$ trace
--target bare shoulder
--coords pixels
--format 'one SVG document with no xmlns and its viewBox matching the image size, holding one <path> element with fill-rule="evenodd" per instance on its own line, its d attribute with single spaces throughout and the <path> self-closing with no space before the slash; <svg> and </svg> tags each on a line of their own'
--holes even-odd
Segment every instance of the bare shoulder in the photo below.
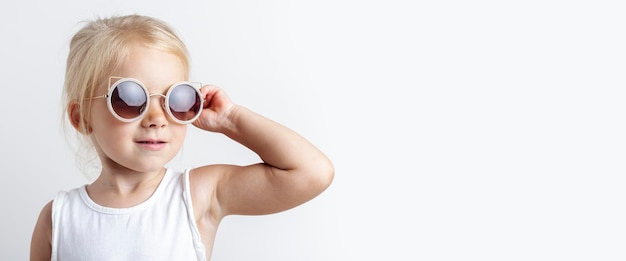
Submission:
<svg viewBox="0 0 626 261">
<path fill-rule="evenodd" d="M 43 207 L 40 213 L 34 229 L 31 241 L 30 258 L 31 261 L 38 260 L 50 260 L 51 254 L 52 228 L 52 209 L 53 201 L 50 201 Z"/>
<path fill-rule="evenodd" d="M 226 177 L 228 172 L 232 171 L 233 166 L 221 164 L 214 165 L 209 165 L 196 168 L 190 170 L 189 179 L 190 187 L 192 195 L 198 196 L 202 198 L 210 198 L 217 191 L 215 191 L 218 186 Z"/>
<path fill-rule="evenodd" d="M 190 170 L 189 180 L 190 186 L 190 192 L 192 199 L 196 220 L 202 220 L 208 218 L 213 223 L 219 223 L 219 222 L 223 216 L 221 213 L 217 199 L 217 189 L 219 184 L 223 182 L 228 173 L 234 166 L 219 164 L 215 165 L 209 165 L 200 167 Z"/>
</svg>

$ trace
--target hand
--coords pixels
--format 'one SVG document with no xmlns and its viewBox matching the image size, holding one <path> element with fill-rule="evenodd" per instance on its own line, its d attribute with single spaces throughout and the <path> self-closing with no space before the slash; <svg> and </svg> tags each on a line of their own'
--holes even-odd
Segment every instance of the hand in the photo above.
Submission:
<svg viewBox="0 0 626 261">
<path fill-rule="evenodd" d="M 204 106 L 199 118 L 193 122 L 193 125 L 204 130 L 215 132 L 220 132 L 227 124 L 228 126 L 229 117 L 228 117 L 235 105 L 230 99 L 224 90 L 216 86 L 210 85 L 205 85 L 199 90 L 204 98 Z"/>
</svg>

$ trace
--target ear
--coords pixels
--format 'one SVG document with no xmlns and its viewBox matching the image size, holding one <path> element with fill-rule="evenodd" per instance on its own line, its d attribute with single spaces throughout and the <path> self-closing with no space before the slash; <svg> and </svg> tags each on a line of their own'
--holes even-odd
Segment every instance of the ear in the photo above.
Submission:
<svg viewBox="0 0 626 261">
<path fill-rule="evenodd" d="M 68 105 L 68 109 L 67 111 L 69 120 L 72 125 L 79 133 L 86 134 L 86 135 L 91 133 L 91 128 L 90 128 L 88 123 L 84 121 L 84 124 L 80 124 L 83 120 L 80 111 L 80 106 L 78 102 L 74 101 L 73 101 Z"/>
</svg>

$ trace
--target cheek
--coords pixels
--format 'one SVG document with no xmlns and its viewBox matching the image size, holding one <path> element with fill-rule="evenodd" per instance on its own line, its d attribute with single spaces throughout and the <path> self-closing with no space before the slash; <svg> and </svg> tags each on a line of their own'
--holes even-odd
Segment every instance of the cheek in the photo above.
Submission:
<svg viewBox="0 0 626 261">
<path fill-rule="evenodd" d="M 89 123 L 92 139 L 95 145 L 99 147 L 104 146 L 114 146 L 117 142 L 121 141 L 124 136 L 127 135 L 130 124 L 121 122 L 110 114 L 105 104 L 97 104 L 92 107 L 92 111 Z"/>
<path fill-rule="evenodd" d="M 117 131 L 113 130 L 107 130 L 101 127 L 98 127 L 93 130 L 90 136 L 92 143 L 101 158 L 115 158 L 117 153 L 124 145 L 120 143 L 123 139 Z"/>
<path fill-rule="evenodd" d="M 187 125 L 172 124 L 170 123 L 171 130 L 172 136 L 172 142 L 176 144 L 179 148 L 183 143 L 187 133 Z"/>
<path fill-rule="evenodd" d="M 109 111 L 105 100 L 101 101 L 98 101 L 91 104 L 91 113 L 90 118 L 88 123 L 92 128 L 96 128 L 98 126 L 115 124 L 115 121 L 119 122 Z"/>
</svg>

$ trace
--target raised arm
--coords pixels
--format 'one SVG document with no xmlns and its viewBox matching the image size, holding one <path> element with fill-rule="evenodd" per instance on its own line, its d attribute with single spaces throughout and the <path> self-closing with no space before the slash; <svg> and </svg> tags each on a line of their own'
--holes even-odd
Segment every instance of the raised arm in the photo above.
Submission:
<svg viewBox="0 0 626 261">
<path fill-rule="evenodd" d="M 233 104 L 222 90 L 214 86 L 202 88 L 208 102 L 199 121 L 194 124 L 200 128 L 210 131 L 220 132 L 258 154 L 263 162 L 248 166 L 216 165 L 195 169 L 192 174 L 198 185 L 207 187 L 205 196 L 216 219 L 231 214 L 253 215 L 275 213 L 297 206 L 313 198 L 325 190 L 330 184 L 334 175 L 334 168 L 329 159 L 317 148 L 307 140 L 292 130 L 245 107 Z"/>
</svg>

